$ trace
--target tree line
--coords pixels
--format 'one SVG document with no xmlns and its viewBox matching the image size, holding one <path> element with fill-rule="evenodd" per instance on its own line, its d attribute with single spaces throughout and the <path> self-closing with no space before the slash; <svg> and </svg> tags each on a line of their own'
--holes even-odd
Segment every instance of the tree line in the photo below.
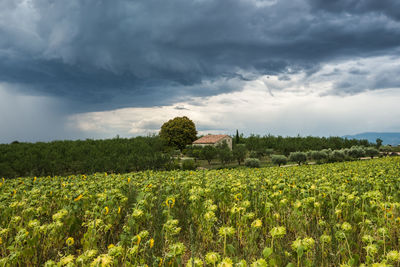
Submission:
<svg viewBox="0 0 400 267">
<path fill-rule="evenodd" d="M 311 136 L 303 137 L 299 136 L 293 137 L 287 137 L 268 135 L 263 136 L 257 135 L 252 135 L 247 138 L 237 134 L 233 141 L 237 143 L 245 144 L 248 150 L 264 154 L 266 149 L 271 149 L 283 155 L 288 156 L 291 152 L 302 151 L 320 150 L 327 149 L 338 150 L 348 148 L 355 146 L 362 146 L 367 147 L 373 145 L 366 140 L 350 139 L 338 137 L 317 137 Z"/>
<path fill-rule="evenodd" d="M 225 145 L 199 147 L 197 146 L 189 146 L 182 152 L 187 156 L 195 159 L 206 160 L 210 166 L 213 160 L 219 160 L 222 166 L 235 160 L 240 166 L 243 162 L 246 166 L 253 167 L 259 167 L 261 159 L 269 161 L 280 166 L 289 162 L 295 162 L 300 164 L 309 160 L 313 160 L 319 163 L 334 162 L 338 161 L 351 160 L 364 156 L 377 155 L 379 152 L 377 148 L 372 146 L 367 140 L 350 140 L 338 137 L 289 137 L 274 136 L 270 135 L 262 137 L 255 135 L 246 138 L 237 134 L 233 141 L 233 149 L 232 151 Z M 191 165 L 186 162 L 187 168 Z M 194 168 L 195 164 L 190 166 Z"/>
<path fill-rule="evenodd" d="M 65 175 L 84 173 L 106 172 L 123 173 L 150 169 L 155 170 L 168 170 L 180 167 L 174 158 L 179 151 L 178 147 L 169 145 L 161 136 L 156 136 L 128 138 L 118 138 L 103 140 L 93 140 L 61 141 L 30 143 L 14 142 L 10 144 L 0 144 L 0 177 L 44 176 Z M 367 140 L 350 140 L 337 137 L 285 137 L 268 135 L 263 137 L 256 135 L 245 137 L 241 135 L 233 138 L 234 150 L 230 151 L 227 147 L 222 146 L 218 148 L 205 148 L 202 152 L 189 148 L 183 152 L 188 155 L 206 160 L 219 159 L 223 165 L 234 160 L 240 164 L 244 162 L 246 157 L 255 158 L 276 154 L 282 154 L 288 156 L 291 152 L 330 149 L 334 150 L 348 148 L 355 146 L 370 146 Z"/>
<path fill-rule="evenodd" d="M 43 176 L 66 175 L 84 173 L 107 172 L 123 173 L 150 169 L 157 170 L 165 170 L 171 168 L 171 157 L 166 148 L 164 142 L 157 136 L 148 136 L 150 137 L 119 138 L 100 140 L 55 141 L 47 143 L 42 142 L 34 143 L 24 143 L 14 142 L 11 144 L 0 144 L 0 177 Z"/>
</svg>

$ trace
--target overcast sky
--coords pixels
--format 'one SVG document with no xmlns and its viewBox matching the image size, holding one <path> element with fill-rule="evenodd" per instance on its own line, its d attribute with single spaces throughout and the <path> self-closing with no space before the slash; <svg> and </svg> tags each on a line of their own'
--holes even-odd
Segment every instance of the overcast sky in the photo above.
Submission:
<svg viewBox="0 0 400 267">
<path fill-rule="evenodd" d="M 0 0 L 0 144 L 15 141 L 48 141 L 59 139 L 126 137 L 156 133 L 164 122 L 176 116 L 187 116 L 195 122 L 200 133 L 221 133 L 234 134 L 237 129 L 244 134 L 307 135 L 331 136 L 351 134 L 368 131 L 400 131 L 400 0 L 170 0 L 166 1 L 156 0 Z"/>
</svg>

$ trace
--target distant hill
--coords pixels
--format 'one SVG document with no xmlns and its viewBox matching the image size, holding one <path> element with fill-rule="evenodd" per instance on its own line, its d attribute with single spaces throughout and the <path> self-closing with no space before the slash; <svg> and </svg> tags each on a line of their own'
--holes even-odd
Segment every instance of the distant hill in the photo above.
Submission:
<svg viewBox="0 0 400 267">
<path fill-rule="evenodd" d="M 367 133 L 362 133 L 353 135 L 349 135 L 343 136 L 344 138 L 353 139 L 367 139 L 370 143 L 375 143 L 377 138 L 379 138 L 383 140 L 383 144 L 386 145 L 390 145 L 395 146 L 400 145 L 400 133 L 392 132 L 381 132 L 383 133 L 375 132 L 365 132 Z"/>
</svg>

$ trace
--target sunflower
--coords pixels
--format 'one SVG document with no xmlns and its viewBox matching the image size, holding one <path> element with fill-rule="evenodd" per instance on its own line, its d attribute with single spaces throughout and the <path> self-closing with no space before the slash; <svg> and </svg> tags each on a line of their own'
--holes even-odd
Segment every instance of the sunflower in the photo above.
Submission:
<svg viewBox="0 0 400 267">
<path fill-rule="evenodd" d="M 69 237 L 66 241 L 67 246 L 72 246 L 74 243 L 74 238 L 73 237 Z"/>
<path fill-rule="evenodd" d="M 262 221 L 259 219 L 257 219 L 253 221 L 251 225 L 252 228 L 258 228 L 262 227 Z"/>
<path fill-rule="evenodd" d="M 169 206 L 167 207 L 172 208 L 174 206 L 175 202 L 175 198 L 171 197 L 170 197 L 168 198 L 167 198 L 165 202 L 166 206 Z"/>
</svg>

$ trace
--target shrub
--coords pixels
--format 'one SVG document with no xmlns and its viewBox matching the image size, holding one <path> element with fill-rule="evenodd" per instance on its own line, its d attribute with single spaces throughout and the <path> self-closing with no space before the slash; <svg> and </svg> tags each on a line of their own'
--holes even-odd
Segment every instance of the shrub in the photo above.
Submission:
<svg viewBox="0 0 400 267">
<path fill-rule="evenodd" d="M 330 149 L 324 149 L 320 151 L 324 153 L 327 155 L 328 158 L 329 156 L 332 152 L 332 149 L 328 148 Z"/>
<path fill-rule="evenodd" d="M 186 159 L 182 161 L 182 170 L 195 170 L 197 166 L 196 165 L 195 161 L 191 159 Z"/>
<path fill-rule="evenodd" d="M 391 146 L 381 146 L 379 150 L 386 156 L 390 154 L 393 150 Z"/>
<path fill-rule="evenodd" d="M 175 159 L 176 160 L 171 160 L 167 165 L 166 163 L 165 170 L 177 170 L 181 169 L 179 162 L 179 160 Z"/>
<path fill-rule="evenodd" d="M 330 156 L 329 159 L 330 162 L 340 162 L 344 160 L 346 156 L 344 151 L 342 150 L 334 150 Z"/>
<path fill-rule="evenodd" d="M 328 154 L 326 152 L 322 151 L 311 151 L 311 158 L 319 163 L 323 160 L 328 158 Z"/>
<path fill-rule="evenodd" d="M 346 149 L 342 149 L 342 150 L 346 156 L 346 157 L 350 157 L 349 153 L 350 149 L 351 148 L 344 148 Z"/>
<path fill-rule="evenodd" d="M 273 154 L 274 150 L 269 148 L 267 149 L 265 149 L 265 155 L 269 157 L 270 156 Z"/>
<path fill-rule="evenodd" d="M 188 157 L 193 157 L 195 161 L 200 158 L 201 148 L 199 147 L 191 146 L 187 146 L 182 152 L 182 154 Z"/>
<path fill-rule="evenodd" d="M 249 155 L 251 159 L 252 158 L 258 158 L 258 154 L 257 151 L 251 151 Z"/>
<path fill-rule="evenodd" d="M 375 155 L 376 157 L 379 153 L 379 150 L 373 147 L 368 147 L 366 148 L 365 149 L 365 154 L 370 157 L 371 157 L 371 160 Z"/>
<path fill-rule="evenodd" d="M 281 164 L 286 164 L 287 162 L 287 157 L 283 155 L 272 155 L 271 159 L 273 163 L 278 165 L 279 166 L 283 165 Z"/>
<path fill-rule="evenodd" d="M 260 166 L 260 160 L 257 158 L 247 158 L 245 161 L 245 166 L 255 168 L 259 168 Z"/>
<path fill-rule="evenodd" d="M 350 148 L 349 152 L 348 152 L 350 157 L 356 158 L 360 158 L 364 156 L 365 156 L 365 151 L 363 147 L 358 146 L 354 146 Z"/>
<path fill-rule="evenodd" d="M 294 152 L 290 153 L 289 157 L 289 161 L 297 162 L 299 166 L 302 163 L 307 161 L 307 157 L 306 153 L 302 152 Z"/>
</svg>

